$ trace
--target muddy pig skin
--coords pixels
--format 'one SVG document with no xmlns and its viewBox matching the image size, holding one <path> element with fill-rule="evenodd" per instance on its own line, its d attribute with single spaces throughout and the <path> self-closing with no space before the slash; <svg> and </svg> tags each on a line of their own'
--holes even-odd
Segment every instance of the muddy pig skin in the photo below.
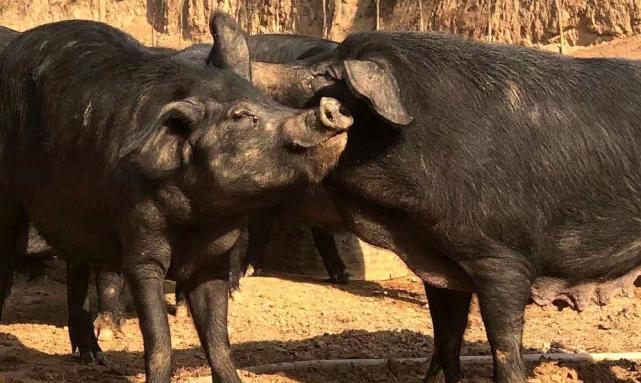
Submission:
<svg viewBox="0 0 641 383">
<path fill-rule="evenodd" d="M 613 292 L 629 288 L 641 265 L 641 62 L 601 58 L 577 59 L 515 46 L 475 42 L 448 35 L 429 33 L 376 32 L 353 34 L 331 51 L 292 64 L 252 63 L 252 79 L 254 84 L 289 106 L 312 105 L 328 95 L 338 99 L 352 112 L 356 124 L 350 131 L 347 147 L 338 167 L 323 184 L 352 232 L 370 243 L 396 252 L 424 280 L 435 332 L 435 347 L 426 382 L 437 381 L 444 372 L 446 382 L 458 382 L 460 347 L 473 291 L 477 294 L 494 359 L 494 382 L 526 382 L 526 372 L 520 352 L 524 308 L 531 298 L 541 305 L 561 300 L 580 310 L 590 302 L 605 303 Z"/>
<path fill-rule="evenodd" d="M 226 31 L 220 31 L 214 50 L 218 49 L 218 69 L 189 66 L 164 52 L 145 48 L 126 34 L 104 24 L 85 21 L 67 21 L 40 26 L 20 35 L 1 53 L 0 64 L 0 125 L 1 210 L 0 215 L 2 256 L 25 250 L 29 218 L 48 242 L 66 256 L 71 346 L 92 357 L 103 358 L 93 332 L 87 301 L 89 266 L 122 268 L 133 297 L 145 345 L 145 368 L 148 382 L 169 382 L 171 369 L 171 345 L 162 289 L 166 275 L 182 283 L 215 381 L 240 382 L 231 358 L 226 326 L 229 253 L 251 213 L 319 182 L 335 165 L 346 144 L 346 133 L 352 122 L 335 99 L 324 98 L 318 107 L 305 110 L 290 109 L 265 98 L 249 84 L 249 61 L 247 47 L 227 42 Z"/>
</svg>

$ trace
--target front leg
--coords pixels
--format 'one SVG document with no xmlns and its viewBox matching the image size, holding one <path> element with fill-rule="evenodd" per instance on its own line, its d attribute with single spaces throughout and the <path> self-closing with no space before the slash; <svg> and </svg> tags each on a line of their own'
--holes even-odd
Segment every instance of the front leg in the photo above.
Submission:
<svg viewBox="0 0 641 383">
<path fill-rule="evenodd" d="M 175 316 L 180 318 L 190 317 L 187 299 L 181 283 L 177 281 L 175 285 Z"/>
<path fill-rule="evenodd" d="M 130 262 L 125 268 L 125 274 L 126 280 L 130 287 L 144 342 L 146 381 L 150 383 L 170 383 L 172 365 L 170 332 L 163 291 L 163 283 L 168 265 L 169 256 L 164 251 L 152 252 L 148 251 L 139 251 L 133 258 L 139 262 Z"/>
<path fill-rule="evenodd" d="M 494 383 L 526 383 L 526 368 L 521 356 L 521 347 L 524 317 L 524 311 L 529 299 L 531 286 L 535 273 L 533 268 L 521 254 L 509 250 L 495 251 L 488 256 L 478 258 L 461 264 L 470 275 L 477 293 L 482 316 L 493 355 L 494 367 Z"/>
<path fill-rule="evenodd" d="M 211 368 L 214 382 L 241 383 L 231 356 L 231 351 L 227 327 L 227 312 L 229 292 L 228 272 L 229 268 L 229 253 L 217 256 L 217 263 L 200 269 L 197 274 L 191 277 L 189 282 L 184 285 L 192 316 L 202 345 L 204 349 Z"/>
</svg>

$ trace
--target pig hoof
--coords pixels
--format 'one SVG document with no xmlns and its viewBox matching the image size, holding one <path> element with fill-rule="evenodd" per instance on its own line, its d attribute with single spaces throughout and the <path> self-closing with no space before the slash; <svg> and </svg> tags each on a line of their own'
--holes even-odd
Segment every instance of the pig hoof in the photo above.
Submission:
<svg viewBox="0 0 641 383">
<path fill-rule="evenodd" d="M 255 269 L 254 269 L 253 265 L 249 265 L 246 269 L 244 273 L 243 277 L 250 277 L 254 275 L 256 275 L 257 270 Z"/>
<path fill-rule="evenodd" d="M 116 319 L 113 318 L 117 316 L 110 313 L 100 313 L 94 322 L 94 327 L 97 339 L 101 341 L 108 341 L 114 339 L 114 337 L 122 337 L 123 334 L 122 327 L 125 323 L 124 318 Z"/>
<path fill-rule="evenodd" d="M 186 318 L 190 316 L 189 310 L 187 306 L 185 305 L 177 305 L 176 308 L 176 312 L 175 317 L 180 318 Z"/>
<path fill-rule="evenodd" d="M 93 352 L 90 351 L 80 352 L 80 359 L 83 364 L 92 364 L 95 360 L 95 358 Z"/>
<path fill-rule="evenodd" d="M 347 272 L 342 272 L 330 275 L 329 282 L 335 284 L 347 284 L 349 281 L 351 276 L 352 275 Z"/>
<path fill-rule="evenodd" d="M 81 352 L 80 359 L 83 364 L 91 364 L 96 362 L 100 365 L 105 366 L 109 366 L 110 362 L 106 356 L 102 352 L 98 351 L 95 352 L 91 351 Z"/>
<path fill-rule="evenodd" d="M 108 366 L 110 363 L 109 359 L 101 352 L 96 352 L 95 355 L 95 359 L 98 363 L 99 365 L 104 366 Z"/>
<path fill-rule="evenodd" d="M 234 287 L 229 290 L 229 296 L 231 300 L 234 300 L 236 296 L 237 296 L 240 291 L 240 287 Z"/>
<path fill-rule="evenodd" d="M 439 374 L 428 376 L 426 376 L 423 382 L 424 383 L 444 383 L 445 381 L 444 375 L 441 373 L 437 373 Z"/>
</svg>

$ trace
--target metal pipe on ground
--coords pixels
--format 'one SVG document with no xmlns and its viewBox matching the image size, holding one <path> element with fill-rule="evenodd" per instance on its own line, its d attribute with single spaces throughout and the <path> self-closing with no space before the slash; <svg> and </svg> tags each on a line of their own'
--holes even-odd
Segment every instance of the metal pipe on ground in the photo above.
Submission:
<svg viewBox="0 0 641 383">
<path fill-rule="evenodd" d="M 319 368 L 324 369 L 340 367 L 364 367 L 379 366 L 387 364 L 393 361 L 402 363 L 406 362 L 413 363 L 426 363 L 430 358 L 400 358 L 396 359 L 349 359 L 315 360 L 276 363 L 245 367 L 240 369 L 257 374 L 267 374 L 285 371 L 312 368 Z M 522 358 L 526 361 L 553 360 L 562 361 L 580 361 L 595 362 L 624 360 L 637 361 L 641 361 L 641 352 L 622 353 L 546 353 L 524 354 Z M 492 356 L 488 355 L 475 355 L 473 356 L 461 356 L 461 365 L 468 365 L 492 363 Z M 212 376 L 206 376 L 189 380 L 189 383 L 208 383 L 212 381 Z"/>
</svg>

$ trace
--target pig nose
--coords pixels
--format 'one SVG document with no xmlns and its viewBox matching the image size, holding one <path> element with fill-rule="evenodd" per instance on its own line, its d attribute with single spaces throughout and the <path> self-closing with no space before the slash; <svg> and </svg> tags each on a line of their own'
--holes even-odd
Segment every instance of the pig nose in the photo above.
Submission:
<svg viewBox="0 0 641 383">
<path fill-rule="evenodd" d="M 354 121 L 352 116 L 346 111 L 338 100 L 327 97 L 322 97 L 320 101 L 320 115 L 321 123 L 326 127 L 330 129 L 339 131 L 346 130 L 351 127 Z"/>
</svg>

